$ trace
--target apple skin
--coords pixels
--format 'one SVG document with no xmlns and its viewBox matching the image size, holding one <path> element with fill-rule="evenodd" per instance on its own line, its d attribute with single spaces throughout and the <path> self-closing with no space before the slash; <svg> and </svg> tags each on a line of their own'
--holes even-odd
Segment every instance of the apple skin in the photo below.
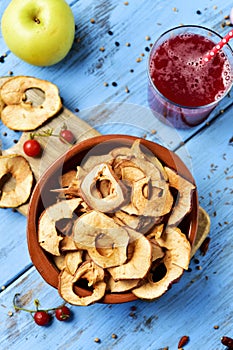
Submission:
<svg viewBox="0 0 233 350">
<path fill-rule="evenodd" d="M 65 0 L 12 0 L 4 12 L 2 17 L 1 24 L 2 35 L 7 46 L 13 53 L 21 59 L 33 65 L 40 66 L 50 66 L 62 60 L 70 50 L 74 40 L 75 30 L 75 20 L 71 9 Z"/>
</svg>

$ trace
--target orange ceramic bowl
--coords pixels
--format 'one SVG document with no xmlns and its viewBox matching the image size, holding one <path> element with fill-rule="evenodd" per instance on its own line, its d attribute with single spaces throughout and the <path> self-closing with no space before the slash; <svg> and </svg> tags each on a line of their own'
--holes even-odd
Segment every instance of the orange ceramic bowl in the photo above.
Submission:
<svg viewBox="0 0 233 350">
<path fill-rule="evenodd" d="M 38 242 L 38 220 L 44 209 L 50 205 L 56 202 L 57 193 L 51 192 L 51 189 L 59 188 L 59 178 L 61 174 L 77 167 L 88 152 L 94 147 L 105 142 L 111 142 L 111 147 L 130 146 L 137 137 L 122 135 L 102 135 L 81 142 L 75 145 L 53 163 L 39 180 L 35 187 L 30 201 L 28 214 L 27 233 L 28 247 L 32 262 L 45 281 L 53 287 L 58 288 L 58 281 L 59 271 L 53 261 L 52 257 L 42 249 Z M 181 160 L 176 154 L 164 147 L 153 142 L 141 139 L 141 144 L 151 151 L 163 164 L 177 171 L 177 173 L 184 177 L 195 185 L 195 182 L 190 172 Z M 191 211 L 186 215 L 181 224 L 183 233 L 185 233 L 192 245 L 195 240 L 198 224 L 198 195 L 196 189 L 192 194 L 192 202 Z M 122 293 L 106 293 L 101 302 L 111 304 L 128 302 L 138 299 L 135 295 L 130 292 Z M 87 296 L 91 292 L 80 286 L 75 286 L 76 293 L 81 296 Z"/>
</svg>

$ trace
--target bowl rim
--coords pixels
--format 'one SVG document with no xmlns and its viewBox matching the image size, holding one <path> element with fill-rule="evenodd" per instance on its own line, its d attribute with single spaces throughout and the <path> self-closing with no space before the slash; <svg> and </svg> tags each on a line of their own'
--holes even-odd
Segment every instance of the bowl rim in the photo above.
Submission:
<svg viewBox="0 0 233 350">
<path fill-rule="evenodd" d="M 45 281 L 50 285 L 57 289 L 58 288 L 59 274 L 58 268 L 48 258 L 47 254 L 39 244 L 38 239 L 38 228 L 37 221 L 38 213 L 37 208 L 43 189 L 46 184 L 46 179 L 50 178 L 64 163 L 71 159 L 80 152 L 87 152 L 93 147 L 103 142 L 112 140 L 121 141 L 126 141 L 130 144 L 137 139 L 140 139 L 140 143 L 149 149 L 156 157 L 158 152 L 162 157 L 157 158 L 167 165 L 166 158 L 169 154 L 173 164 L 168 165 L 175 170 L 182 168 L 182 172 L 178 172 L 195 185 L 195 189 L 192 194 L 192 199 L 193 203 L 192 208 L 192 212 L 193 218 L 190 223 L 189 232 L 189 240 L 192 246 L 194 244 L 198 226 L 198 194 L 195 181 L 191 173 L 187 167 L 177 154 L 165 147 L 152 141 L 146 140 L 140 137 L 121 134 L 109 134 L 107 135 L 100 135 L 81 141 L 73 146 L 66 152 L 54 161 L 42 175 L 39 179 L 35 186 L 30 199 L 27 218 L 27 241 L 29 254 L 33 264 Z M 130 292 L 116 293 L 106 293 L 104 297 L 98 302 L 109 304 L 115 304 L 133 301 L 138 299 L 134 294 Z M 89 291 L 81 287 L 75 286 L 75 292 L 84 297 L 91 294 Z"/>
</svg>

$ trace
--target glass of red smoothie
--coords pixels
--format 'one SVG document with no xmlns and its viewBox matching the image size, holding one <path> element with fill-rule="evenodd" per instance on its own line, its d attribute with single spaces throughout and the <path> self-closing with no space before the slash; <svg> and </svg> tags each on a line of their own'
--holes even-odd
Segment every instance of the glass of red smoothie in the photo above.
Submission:
<svg viewBox="0 0 233 350">
<path fill-rule="evenodd" d="M 203 122 L 220 101 L 228 94 L 232 86 L 233 80 L 233 52 L 229 44 L 225 45 L 209 62 L 203 62 L 202 57 L 216 45 L 222 38 L 220 35 L 209 29 L 200 26 L 190 25 L 186 25 L 171 29 L 162 34 L 152 47 L 148 63 L 148 74 L 149 78 L 148 97 L 149 106 L 160 119 L 166 123 L 171 124 L 177 128 L 187 128 L 195 126 Z"/>
</svg>

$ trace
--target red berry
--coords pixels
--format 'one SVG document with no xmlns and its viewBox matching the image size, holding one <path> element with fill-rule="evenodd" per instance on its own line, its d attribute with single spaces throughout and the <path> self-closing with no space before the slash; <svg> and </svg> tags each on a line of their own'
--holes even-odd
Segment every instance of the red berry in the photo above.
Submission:
<svg viewBox="0 0 233 350">
<path fill-rule="evenodd" d="M 69 307 L 63 306 L 61 307 L 57 309 L 56 308 L 55 314 L 56 318 L 60 321 L 65 321 L 69 319 L 71 314 L 70 309 L 68 308 Z"/>
<path fill-rule="evenodd" d="M 41 152 L 41 147 L 38 141 L 34 139 L 29 139 L 31 140 L 28 140 L 24 143 L 23 148 L 25 154 L 31 157 L 35 157 L 39 155 Z"/>
<path fill-rule="evenodd" d="M 50 322 L 51 318 L 50 314 L 48 312 L 44 311 L 39 311 L 35 312 L 34 316 L 34 320 L 37 325 L 41 326 L 45 326 Z"/>
<path fill-rule="evenodd" d="M 71 144 L 73 144 L 75 140 L 74 134 L 69 130 L 65 129 L 62 129 L 60 133 L 61 141 L 64 142 L 64 140 Z"/>
</svg>

